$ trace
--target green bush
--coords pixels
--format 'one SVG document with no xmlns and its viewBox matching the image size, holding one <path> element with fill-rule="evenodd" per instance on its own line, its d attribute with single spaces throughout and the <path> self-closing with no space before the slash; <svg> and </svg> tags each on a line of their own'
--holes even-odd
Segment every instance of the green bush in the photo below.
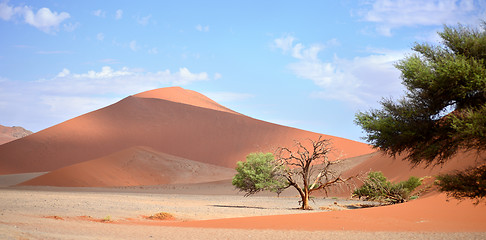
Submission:
<svg viewBox="0 0 486 240">
<path fill-rule="evenodd" d="M 396 184 L 389 182 L 383 174 L 382 172 L 369 172 L 368 177 L 364 182 L 363 186 L 357 189 L 353 193 L 353 197 L 363 198 L 366 200 L 377 201 L 388 204 L 392 204 L 401 203 L 410 199 L 411 194 L 417 187 L 421 185 L 421 181 L 419 178 L 412 176 L 407 181 L 403 181 Z"/>
<path fill-rule="evenodd" d="M 284 166 L 278 165 L 275 161 L 274 155 L 270 153 L 251 153 L 246 158 L 246 162 L 238 161 L 236 169 L 237 173 L 232 180 L 232 184 L 238 189 L 243 192 L 246 192 L 245 197 L 261 191 L 267 190 L 275 192 L 278 194 L 289 186 L 287 179 L 282 175 Z"/>
</svg>

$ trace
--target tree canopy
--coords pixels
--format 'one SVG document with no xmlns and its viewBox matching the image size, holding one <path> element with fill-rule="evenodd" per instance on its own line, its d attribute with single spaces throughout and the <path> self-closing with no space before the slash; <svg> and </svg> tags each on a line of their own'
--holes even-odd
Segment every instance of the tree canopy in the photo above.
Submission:
<svg viewBox="0 0 486 240">
<path fill-rule="evenodd" d="M 248 196 L 266 190 L 279 193 L 288 186 L 286 179 L 282 176 L 283 166 L 278 165 L 275 161 L 274 155 L 270 153 L 250 153 L 246 158 L 245 162 L 241 161 L 237 162 L 237 165 L 236 169 L 237 173 L 232 180 L 232 184 L 241 191 L 246 192 L 246 196 Z"/>
<path fill-rule="evenodd" d="M 402 73 L 403 83 L 408 90 L 405 97 L 396 102 L 391 99 L 382 100 L 382 109 L 357 113 L 356 121 L 367 133 L 366 140 L 375 146 L 393 155 L 405 152 L 409 153 L 408 159 L 414 163 L 418 163 L 424 161 L 428 163 L 442 163 L 455 154 L 461 148 L 471 148 L 482 149 L 486 147 L 486 32 L 460 26 L 456 28 L 447 27 L 439 34 L 443 40 L 443 46 L 433 46 L 429 44 L 416 44 L 412 49 L 417 53 L 407 57 L 395 65 Z"/>
<path fill-rule="evenodd" d="M 442 40 L 442 44 L 437 46 L 426 43 L 416 43 L 413 48 L 415 53 L 406 57 L 395 65 L 401 72 L 402 83 L 407 89 L 405 97 L 397 100 L 385 99 L 381 101 L 382 108 L 357 113 L 355 122 L 363 128 L 366 134 L 365 139 L 375 147 L 380 149 L 393 156 L 404 153 L 409 161 L 414 164 L 424 162 L 428 165 L 433 164 L 442 164 L 462 150 L 474 150 L 481 151 L 486 149 L 486 22 L 482 23 L 481 30 L 460 25 L 453 27 L 445 26 L 443 31 L 438 33 Z"/>
</svg>

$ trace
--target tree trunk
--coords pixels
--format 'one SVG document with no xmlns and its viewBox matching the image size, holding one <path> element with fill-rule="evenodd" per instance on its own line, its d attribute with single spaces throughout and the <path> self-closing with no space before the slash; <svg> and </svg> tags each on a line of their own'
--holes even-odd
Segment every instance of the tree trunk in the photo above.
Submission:
<svg viewBox="0 0 486 240">
<path fill-rule="evenodd" d="M 309 193 L 308 189 L 304 189 L 303 195 L 301 195 L 302 201 L 302 207 L 300 207 L 304 210 L 309 210 L 313 209 L 309 206 Z"/>
</svg>

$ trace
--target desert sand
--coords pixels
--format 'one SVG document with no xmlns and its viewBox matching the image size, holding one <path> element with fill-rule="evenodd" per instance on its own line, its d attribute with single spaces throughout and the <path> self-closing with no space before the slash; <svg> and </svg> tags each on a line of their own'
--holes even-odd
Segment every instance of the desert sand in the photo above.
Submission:
<svg viewBox="0 0 486 240">
<path fill-rule="evenodd" d="M 310 204 L 317 210 L 309 211 L 296 210 L 298 198 L 291 196 L 277 198 L 276 196 L 260 196 L 244 197 L 236 192 L 228 183 L 207 183 L 207 189 L 218 188 L 226 188 L 226 193 L 216 195 L 194 194 L 191 188 L 173 185 L 170 193 L 165 193 L 164 188 L 153 187 L 146 189 L 138 187 L 124 188 L 68 188 L 46 187 L 21 187 L 0 189 L 0 238 L 5 239 L 189 239 L 272 239 L 276 238 L 289 239 L 485 239 L 486 224 L 485 206 L 475 206 L 467 202 L 446 201 L 442 195 L 416 200 L 403 204 L 391 206 L 360 209 L 353 209 L 358 201 L 330 198 L 318 198 Z M 175 220 L 148 220 L 144 218 L 159 212 L 168 212 L 174 216 Z M 102 222 L 103 218 L 111 221 Z"/>
</svg>

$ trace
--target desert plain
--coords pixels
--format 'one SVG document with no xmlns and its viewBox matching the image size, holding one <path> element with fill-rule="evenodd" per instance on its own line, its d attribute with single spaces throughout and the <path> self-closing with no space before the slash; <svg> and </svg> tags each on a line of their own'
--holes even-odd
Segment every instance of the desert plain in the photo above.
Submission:
<svg viewBox="0 0 486 240">
<path fill-rule="evenodd" d="M 391 158 L 363 143 L 268 123 L 245 116 L 224 107 L 198 93 L 179 88 L 165 88 L 137 94 L 107 107 L 78 117 L 25 137 L 0 145 L 0 239 L 486 239 L 486 206 L 469 200 L 459 201 L 448 197 L 431 187 L 416 199 L 400 204 L 385 206 L 350 198 L 351 188 L 331 188 L 327 194 L 317 194 L 310 203 L 314 210 L 306 211 L 299 210 L 299 198 L 295 189 L 288 189 L 279 196 L 267 193 L 246 197 L 231 185 L 235 164 L 252 151 L 271 152 L 275 147 L 291 145 L 293 141 L 323 136 L 332 140 L 336 150 L 330 160 L 343 159 L 342 164 L 336 166 L 343 176 L 354 176 L 371 171 L 382 171 L 390 181 L 402 181 L 413 175 L 430 179 L 438 173 L 460 170 L 475 164 L 480 159 L 476 153 L 462 153 L 442 166 L 427 167 L 419 165 L 413 168 L 400 156 Z M 160 212 L 170 213 L 170 217 L 162 220 L 148 219 Z"/>
</svg>

